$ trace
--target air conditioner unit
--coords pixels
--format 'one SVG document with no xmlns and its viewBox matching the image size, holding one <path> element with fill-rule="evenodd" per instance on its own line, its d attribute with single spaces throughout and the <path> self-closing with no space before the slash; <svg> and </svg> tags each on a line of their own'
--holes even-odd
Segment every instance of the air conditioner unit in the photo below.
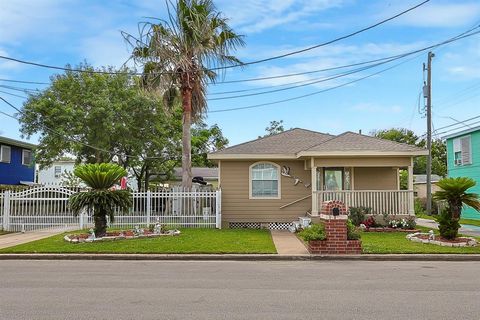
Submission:
<svg viewBox="0 0 480 320">
<path fill-rule="evenodd" d="M 462 160 L 460 159 L 455 159 L 455 165 L 462 165 Z"/>
</svg>

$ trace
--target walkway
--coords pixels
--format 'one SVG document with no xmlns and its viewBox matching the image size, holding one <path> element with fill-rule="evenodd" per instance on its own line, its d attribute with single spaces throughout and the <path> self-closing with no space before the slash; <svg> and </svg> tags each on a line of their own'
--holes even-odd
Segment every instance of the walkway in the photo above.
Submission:
<svg viewBox="0 0 480 320">
<path fill-rule="evenodd" d="M 279 255 L 285 255 L 308 254 L 308 251 L 302 242 L 297 238 L 295 234 L 285 230 L 271 230 L 272 238 L 276 248 Z"/>
<path fill-rule="evenodd" d="M 480 237 L 480 227 L 469 225 L 461 225 L 461 228 L 459 229 L 459 233 L 466 235 L 477 237 Z M 438 229 L 438 224 L 436 221 L 427 219 L 419 218 L 417 218 L 416 221 L 419 226 L 425 227 L 433 229 Z"/>
<path fill-rule="evenodd" d="M 33 231 L 22 233 L 15 233 L 7 234 L 0 236 L 0 249 L 14 246 L 42 239 L 49 237 L 66 232 L 69 229 L 61 228 L 59 229 L 48 229 Z"/>
</svg>

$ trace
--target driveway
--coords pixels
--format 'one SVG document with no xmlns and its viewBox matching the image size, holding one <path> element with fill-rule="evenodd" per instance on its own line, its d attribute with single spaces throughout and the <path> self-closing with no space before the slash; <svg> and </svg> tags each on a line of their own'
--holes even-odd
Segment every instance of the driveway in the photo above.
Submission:
<svg viewBox="0 0 480 320">
<path fill-rule="evenodd" d="M 461 228 L 459 229 L 459 233 L 466 235 L 477 237 L 480 237 L 480 227 L 471 225 L 461 225 Z M 419 226 L 421 226 L 433 229 L 438 229 L 438 224 L 436 221 L 427 219 L 419 218 L 417 218 L 416 221 Z"/>
<path fill-rule="evenodd" d="M 234 319 L 465 319 L 478 319 L 480 312 L 480 278 L 478 274 L 478 262 L 411 262 L 317 261 L 273 262 L 111 261 L 0 261 L 0 319 L 7 319 Z"/>
</svg>

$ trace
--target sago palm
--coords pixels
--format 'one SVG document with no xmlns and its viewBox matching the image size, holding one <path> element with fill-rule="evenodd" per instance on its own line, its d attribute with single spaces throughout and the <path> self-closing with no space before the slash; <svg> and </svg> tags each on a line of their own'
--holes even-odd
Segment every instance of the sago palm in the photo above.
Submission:
<svg viewBox="0 0 480 320">
<path fill-rule="evenodd" d="M 201 117 L 207 110 L 206 90 L 209 82 L 215 82 L 217 74 L 213 69 L 232 64 L 242 64 L 235 56 L 231 55 L 231 51 L 244 44 L 241 36 L 237 34 L 228 26 L 226 18 L 222 17 L 215 7 L 212 0 L 179 0 L 174 7 L 167 0 L 168 20 L 158 19 L 158 23 L 141 23 L 140 34 L 138 38 L 126 33 L 124 37 L 133 47 L 132 58 L 143 67 L 143 77 L 142 81 L 146 88 L 155 90 L 163 96 L 167 105 L 174 100 L 174 96 L 180 96 L 183 113 L 182 158 L 182 186 L 191 188 L 191 122 Z"/>
<path fill-rule="evenodd" d="M 69 200 L 70 206 L 74 214 L 78 215 L 82 210 L 86 209 L 88 213 L 93 213 L 95 229 L 95 235 L 101 237 L 106 234 L 107 222 L 107 216 L 113 223 L 115 210 L 126 211 L 132 206 L 132 198 L 129 190 L 110 190 L 123 177 L 127 175 L 127 171 L 118 165 L 103 163 L 101 164 L 89 164 L 78 166 L 74 171 L 75 176 L 79 177 L 91 190 L 77 193 L 71 196 Z"/>
<path fill-rule="evenodd" d="M 442 189 L 434 193 L 434 200 L 445 201 L 448 203 L 448 208 L 451 212 L 453 220 L 459 221 L 461 214 L 463 205 L 466 205 L 480 211 L 480 206 L 479 195 L 475 193 L 468 193 L 467 190 L 475 186 L 476 182 L 472 179 L 467 177 L 459 177 L 455 178 L 445 178 L 439 181 L 436 185 Z"/>
</svg>

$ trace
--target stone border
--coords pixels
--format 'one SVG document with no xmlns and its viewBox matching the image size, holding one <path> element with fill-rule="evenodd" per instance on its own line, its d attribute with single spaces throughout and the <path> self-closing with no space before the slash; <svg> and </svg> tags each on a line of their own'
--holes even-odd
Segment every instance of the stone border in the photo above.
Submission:
<svg viewBox="0 0 480 320">
<path fill-rule="evenodd" d="M 427 244 L 432 244 L 447 247 L 476 247 L 478 243 L 476 239 L 469 237 L 461 237 L 467 239 L 467 241 L 463 242 L 447 242 L 439 240 L 435 240 L 435 238 L 431 239 L 423 239 L 416 237 L 420 235 L 425 235 L 429 236 L 432 234 L 428 233 L 417 232 L 415 233 L 409 234 L 405 237 L 409 240 L 415 242 Z"/>
<path fill-rule="evenodd" d="M 363 232 L 389 232 L 387 233 L 396 232 L 413 233 L 417 233 L 421 231 L 422 230 L 416 229 L 404 229 L 400 228 L 382 227 L 372 227 L 370 228 L 362 229 Z"/>
<path fill-rule="evenodd" d="M 153 238 L 164 236 L 175 236 L 180 235 L 180 230 L 170 230 L 166 233 L 162 233 L 158 234 L 154 233 L 145 234 L 141 234 L 130 236 L 123 235 L 113 236 L 108 236 L 97 238 L 87 237 L 89 238 L 73 238 L 76 234 L 65 235 L 64 240 L 68 242 L 73 244 L 82 243 L 88 243 L 106 241 L 131 240 L 130 239 Z"/>
</svg>

